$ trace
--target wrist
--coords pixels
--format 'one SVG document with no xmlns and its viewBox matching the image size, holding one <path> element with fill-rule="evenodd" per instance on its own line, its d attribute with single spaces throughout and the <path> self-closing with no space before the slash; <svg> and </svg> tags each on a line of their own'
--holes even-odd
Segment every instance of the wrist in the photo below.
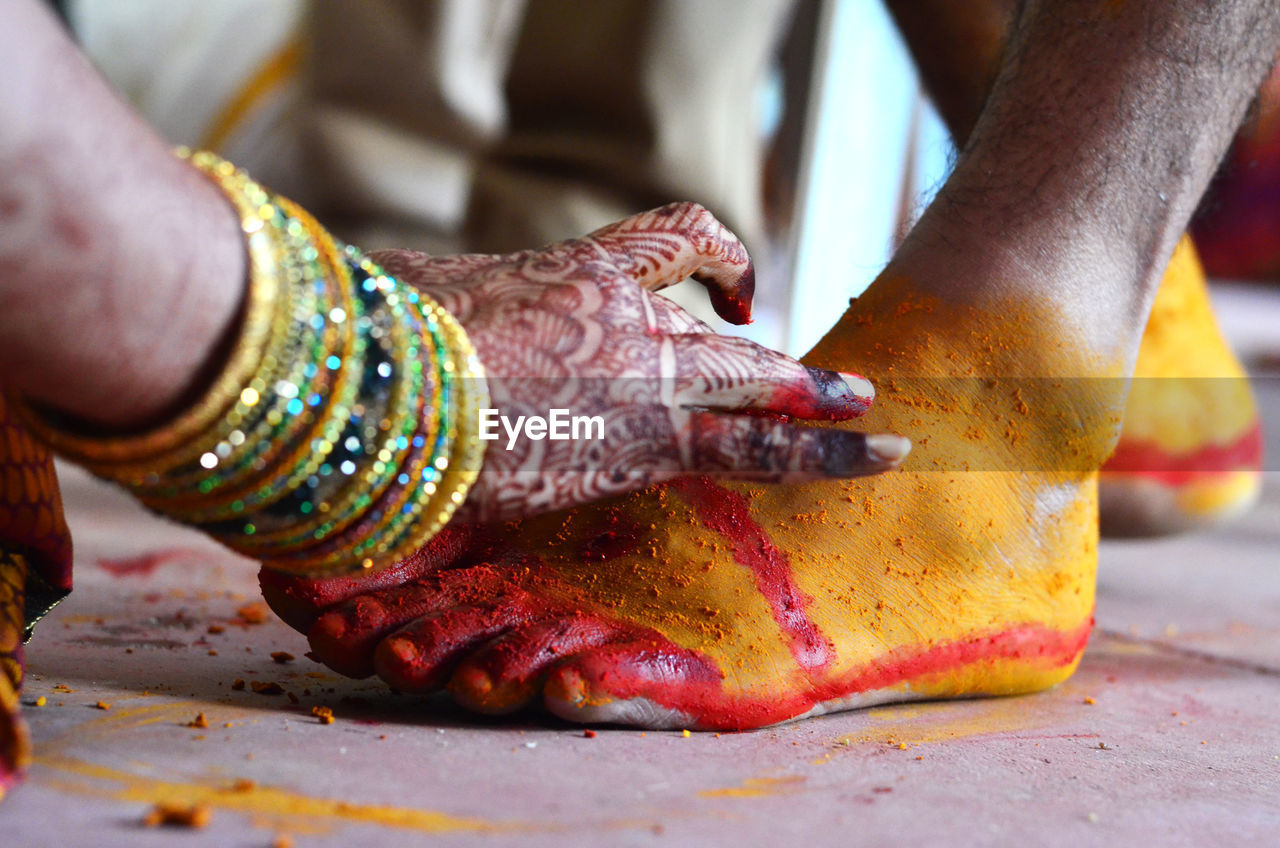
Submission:
<svg viewBox="0 0 1280 848">
<path fill-rule="evenodd" d="M 342 248 L 310 215 L 287 199 L 272 194 L 213 154 L 196 153 L 190 159 L 231 204 L 249 269 L 242 317 L 206 388 L 163 424 L 125 433 L 107 433 L 18 407 L 33 431 L 60 452 L 105 478 L 120 482 L 151 509 L 204 530 L 230 547 L 282 571 L 325 572 L 394 561 L 414 551 L 451 518 L 477 476 L 482 456 L 474 424 L 487 399 L 483 370 L 463 329 L 440 305 L 388 275 L 353 248 Z"/>
<path fill-rule="evenodd" d="M 164 150 L 165 162 L 157 165 L 158 177 L 143 208 L 151 212 L 132 216 L 130 224 L 146 233 L 141 239 L 136 232 L 116 232 L 121 244 L 142 244 L 128 271 L 105 276 L 100 284 L 109 288 L 102 300 L 118 305 L 119 322 L 108 330 L 116 353 L 111 360 L 95 356 L 87 365 L 79 385 L 60 389 L 60 407 L 88 424 L 116 430 L 135 430 L 172 417 L 200 395 L 221 371 L 243 318 L 247 279 L 245 247 L 236 212 L 223 195 L 200 173 Z"/>
<path fill-rule="evenodd" d="M 234 332 L 245 285 L 244 249 L 235 213 L 209 182 L 173 156 L 163 143 L 129 116 L 97 139 L 41 137 L 0 160 L 0 173 L 9 202 L 0 217 L 0 352 L 6 385 L 34 402 L 103 429 L 129 430 L 160 419 L 195 389 L 206 371 L 215 371 L 218 345 Z"/>
</svg>

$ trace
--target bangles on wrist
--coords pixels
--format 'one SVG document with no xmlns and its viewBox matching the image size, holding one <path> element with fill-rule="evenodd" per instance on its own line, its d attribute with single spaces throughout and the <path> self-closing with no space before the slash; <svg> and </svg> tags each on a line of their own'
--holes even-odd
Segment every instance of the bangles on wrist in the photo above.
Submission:
<svg viewBox="0 0 1280 848">
<path fill-rule="evenodd" d="M 279 571 L 316 576 L 388 564 L 411 554 L 444 526 L 463 502 L 480 469 L 484 449 L 476 431 L 479 410 L 489 403 L 483 367 L 463 328 L 445 309 L 421 292 L 394 279 L 354 247 L 340 245 L 311 215 L 290 200 L 274 195 L 215 154 L 179 149 L 178 153 L 207 175 L 234 204 L 247 245 L 249 281 L 238 337 L 227 363 L 202 398 L 168 424 L 134 436 L 85 435 L 26 405 L 21 412 L 34 433 L 66 457 L 125 487 L 152 510 L 204 531 L 227 546 Z"/>
</svg>

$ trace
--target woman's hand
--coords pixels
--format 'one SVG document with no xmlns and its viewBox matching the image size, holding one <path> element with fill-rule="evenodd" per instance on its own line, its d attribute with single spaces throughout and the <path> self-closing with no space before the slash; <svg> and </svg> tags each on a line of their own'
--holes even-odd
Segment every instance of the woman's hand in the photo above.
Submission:
<svg viewBox="0 0 1280 848">
<path fill-rule="evenodd" d="M 902 438 L 792 425 L 786 419 L 845 420 L 865 413 L 874 393 L 866 379 L 810 367 L 743 339 L 721 336 L 656 292 L 691 276 L 707 287 L 718 314 L 735 324 L 748 322 L 755 277 L 743 244 L 704 209 L 693 203 L 678 203 L 632 217 L 587 236 L 545 248 L 500 256 L 475 255 L 431 257 L 403 250 L 374 256 L 391 275 L 428 293 L 453 314 L 467 330 L 488 373 L 492 406 L 485 466 L 459 517 L 465 521 L 500 520 L 577 505 L 692 471 L 768 481 L 857 476 L 887 470 L 904 457 L 910 444 Z M 555 415 L 570 438 L 555 439 L 520 425 Z M 473 433 L 479 422 L 465 422 Z"/>
</svg>

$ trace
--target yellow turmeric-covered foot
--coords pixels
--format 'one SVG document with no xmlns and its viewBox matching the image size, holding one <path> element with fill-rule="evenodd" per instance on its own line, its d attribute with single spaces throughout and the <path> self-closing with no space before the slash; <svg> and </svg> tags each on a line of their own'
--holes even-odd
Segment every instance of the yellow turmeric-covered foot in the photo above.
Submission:
<svg viewBox="0 0 1280 848">
<path fill-rule="evenodd" d="M 1256 402 L 1246 373 L 1224 339 L 1213 314 L 1203 272 L 1190 238 L 1182 239 L 1163 277 L 1140 347 L 1120 439 L 1100 478 L 1101 521 L 1104 534 L 1124 536 L 1156 535 L 1206 527 L 1240 514 L 1256 500 L 1261 486 L 1262 436 Z"/>
<path fill-rule="evenodd" d="M 912 281 L 899 278 L 877 282 L 806 359 L 815 365 L 861 368 L 878 376 L 878 400 L 861 428 L 907 434 L 916 444 L 904 470 L 852 481 L 768 487 L 690 479 L 598 505 L 477 532 L 462 553 L 451 549 L 443 572 L 418 562 L 389 587 L 331 586 L 350 596 L 320 612 L 308 626 L 314 654 L 350 674 L 376 673 L 398 690 L 422 692 L 445 686 L 460 703 L 481 712 L 503 713 L 539 702 L 567 720 L 661 727 L 752 728 L 809 715 L 891 701 L 1032 692 L 1055 685 L 1073 673 L 1092 625 L 1096 555 L 1096 470 L 1115 442 L 1124 381 L 1074 379 L 1104 374 L 1083 357 L 1055 316 L 1005 302 L 999 310 L 982 311 L 934 296 L 912 296 Z"/>
</svg>

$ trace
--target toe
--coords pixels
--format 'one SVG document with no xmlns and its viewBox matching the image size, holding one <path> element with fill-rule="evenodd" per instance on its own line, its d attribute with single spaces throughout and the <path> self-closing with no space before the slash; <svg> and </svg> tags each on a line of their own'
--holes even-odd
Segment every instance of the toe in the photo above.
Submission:
<svg viewBox="0 0 1280 848">
<path fill-rule="evenodd" d="M 363 678 L 374 673 L 374 650 L 383 638 L 419 618 L 435 615 L 460 604 L 479 602 L 501 593 L 510 586 L 508 575 L 497 569 L 477 567 L 433 575 L 410 584 L 384 589 L 347 599 L 317 617 L 308 630 L 309 643 L 316 658 L 334 670 L 351 677 Z"/>
<path fill-rule="evenodd" d="M 381 570 L 334 577 L 307 579 L 263 568 L 258 575 L 264 601 L 288 624 L 304 633 L 324 610 L 354 597 L 411 583 L 443 569 L 460 565 L 472 542 L 473 531 L 468 526 L 445 528 L 416 553 Z"/>
<path fill-rule="evenodd" d="M 373 654 L 379 642 L 388 634 L 419 618 L 437 613 L 453 601 L 425 587 L 414 585 L 384 591 L 351 599 L 318 617 L 308 631 L 309 645 L 316 658 L 335 671 L 350 677 L 363 678 L 374 674 Z"/>
<path fill-rule="evenodd" d="M 647 640 L 607 645 L 584 653 L 551 670 L 544 688 L 544 701 L 549 711 L 567 720 L 582 723 L 610 723 L 659 729 L 715 727 L 721 723 L 711 717 L 720 710 L 723 700 L 721 671 L 714 663 L 695 652 L 686 650 L 662 640 Z"/>
<path fill-rule="evenodd" d="M 440 688 L 460 661 L 469 653 L 484 643 L 545 614 L 527 593 L 516 591 L 491 603 L 454 606 L 437 614 L 417 619 L 381 641 L 374 652 L 374 666 L 378 675 L 393 688 L 408 692 L 425 692 Z"/>
<path fill-rule="evenodd" d="M 458 666 L 449 682 L 449 689 L 457 702 L 472 710 L 492 714 L 504 714 L 520 709 L 532 702 L 549 668 L 585 650 L 599 647 L 619 639 L 622 633 L 616 626 L 591 615 L 571 615 L 521 626 L 491 642 L 469 656 Z"/>
</svg>

